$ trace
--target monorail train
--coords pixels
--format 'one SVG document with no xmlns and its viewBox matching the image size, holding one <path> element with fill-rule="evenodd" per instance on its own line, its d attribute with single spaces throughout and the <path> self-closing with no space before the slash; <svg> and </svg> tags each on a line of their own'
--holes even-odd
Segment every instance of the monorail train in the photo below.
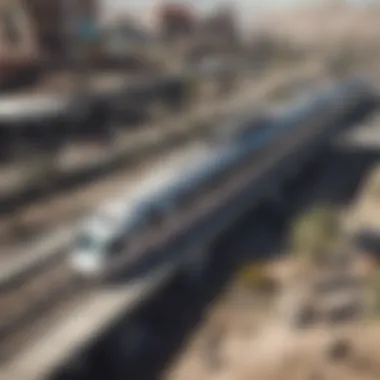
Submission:
<svg viewBox="0 0 380 380">
<path fill-rule="evenodd" d="M 153 219 L 152 201 L 155 195 L 167 188 L 179 174 L 181 170 L 185 170 L 190 162 L 197 167 L 203 160 L 208 160 L 211 152 L 206 152 L 202 149 L 196 149 L 181 157 L 176 156 L 167 163 L 160 165 L 151 170 L 142 181 L 136 181 L 129 186 L 127 191 L 117 200 L 100 205 L 94 214 L 79 222 L 77 238 L 69 259 L 74 268 L 80 268 L 80 272 L 94 272 L 106 257 L 105 252 L 112 255 L 116 253 L 125 235 L 130 238 L 136 234 Z"/>
<path fill-rule="evenodd" d="M 176 216 L 183 206 L 197 196 L 208 185 L 213 182 L 229 168 L 238 163 L 248 151 L 241 148 L 240 144 L 231 144 L 233 145 L 216 148 L 210 147 L 210 151 L 202 155 L 202 162 L 193 162 L 193 167 L 188 169 L 183 165 L 179 165 L 174 169 L 152 174 L 133 191 L 123 196 L 121 200 L 102 206 L 79 226 L 79 232 L 71 252 L 69 260 L 74 269 L 84 275 L 88 276 L 95 275 L 101 271 L 107 260 L 114 256 L 119 254 L 131 244 L 136 236 L 147 230 L 151 226 L 155 226 L 171 216 Z M 265 142 L 264 139 L 257 139 L 256 147 Z"/>
<path fill-rule="evenodd" d="M 80 229 L 79 235 L 72 248 L 70 262 L 75 271 L 84 276 L 95 276 L 103 271 L 112 258 L 125 252 L 138 235 L 157 225 L 157 218 L 161 224 L 170 218 L 175 218 L 186 206 L 191 204 L 209 186 L 216 186 L 220 178 L 234 171 L 238 166 L 264 149 L 270 144 L 296 128 L 309 127 L 312 121 L 317 120 L 322 125 L 333 125 L 341 115 L 350 112 L 351 108 L 367 104 L 373 97 L 364 83 L 355 81 L 331 90 L 312 98 L 306 104 L 288 109 L 271 119 L 266 120 L 259 129 L 256 125 L 249 134 L 249 129 L 245 129 L 242 135 L 235 135 L 232 142 L 216 147 L 210 147 L 211 152 L 206 157 L 202 157 L 203 163 L 196 165 L 190 170 L 184 170 L 180 167 L 168 173 L 167 177 L 156 178 L 157 186 L 152 183 L 143 191 L 132 197 L 125 197 L 122 202 L 99 213 L 91 220 L 85 222 L 85 227 Z"/>
</svg>

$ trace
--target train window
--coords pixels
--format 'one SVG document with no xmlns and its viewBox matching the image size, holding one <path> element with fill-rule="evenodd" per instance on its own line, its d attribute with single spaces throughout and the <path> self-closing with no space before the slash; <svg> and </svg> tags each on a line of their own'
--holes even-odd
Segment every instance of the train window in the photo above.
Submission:
<svg viewBox="0 0 380 380">
<path fill-rule="evenodd" d="M 3 28 L 3 32 L 5 35 L 5 37 L 11 44 L 16 45 L 20 43 L 22 39 L 22 35 L 20 31 L 17 11 L 13 8 L 9 8 L 0 13 Z"/>
<path fill-rule="evenodd" d="M 93 237 L 89 235 L 85 234 L 85 235 L 80 236 L 77 242 L 77 248 L 81 250 L 90 251 L 94 251 L 98 249 L 99 247 L 99 242 Z"/>
</svg>

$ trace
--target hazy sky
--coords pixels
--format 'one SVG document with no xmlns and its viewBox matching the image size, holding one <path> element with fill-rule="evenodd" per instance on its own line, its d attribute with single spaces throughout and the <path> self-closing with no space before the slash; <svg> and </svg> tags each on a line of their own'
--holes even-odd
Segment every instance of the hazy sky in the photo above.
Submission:
<svg viewBox="0 0 380 380">
<path fill-rule="evenodd" d="M 284 7 L 311 2 L 318 3 L 318 0 L 235 0 L 229 2 L 234 3 L 239 7 L 253 9 L 258 8 L 273 8 Z M 136 11 L 149 8 L 159 1 L 157 0 L 100 0 L 106 5 L 108 9 L 116 10 L 119 9 L 128 9 L 132 11 L 136 10 Z M 223 2 L 222 0 L 193 0 L 188 2 L 199 8 L 206 10 L 211 8 L 217 4 Z M 349 0 L 350 2 L 355 3 L 375 2 L 377 0 Z"/>
<path fill-rule="evenodd" d="M 159 1 L 155 0 L 100 0 L 108 7 L 106 8 L 114 10 L 119 9 L 140 10 L 149 8 L 153 5 Z M 237 0 L 231 1 L 239 6 L 254 8 L 261 7 L 276 6 L 274 7 L 282 6 L 294 3 L 298 3 L 307 1 L 311 0 L 269 0 Z M 199 8 L 203 10 L 207 10 L 211 8 L 217 4 L 223 2 L 220 0 L 192 0 L 190 3 Z"/>
<path fill-rule="evenodd" d="M 256 12 L 261 9 L 278 9 L 285 8 L 296 5 L 311 3 L 316 3 L 329 0 L 226 0 L 230 3 L 235 4 L 239 12 L 239 15 L 243 25 L 242 26 L 244 29 L 244 24 L 250 24 Z M 135 14 L 143 15 L 149 12 L 155 4 L 159 3 L 163 0 L 97 0 L 100 1 L 104 8 L 103 15 L 116 14 L 121 11 L 126 11 Z M 188 3 L 192 4 L 197 8 L 204 11 L 207 11 L 211 9 L 216 5 L 227 2 L 224 0 L 188 0 Z M 380 2 L 380 0 L 347 0 L 350 2 L 356 4 L 362 4 L 370 2 Z M 181 4 L 183 0 L 178 0 Z"/>
<path fill-rule="evenodd" d="M 143 12 L 147 12 L 156 4 L 160 2 L 160 0 L 97 0 L 101 2 L 104 8 L 104 14 L 114 14 L 121 10 L 130 12 L 135 14 L 137 13 L 142 14 Z M 274 8 L 288 6 L 295 3 L 304 3 L 308 1 L 316 1 L 314 0 L 229 0 L 228 3 L 236 4 L 241 14 L 252 13 L 250 12 L 261 8 L 276 7 Z M 224 0 L 190 0 L 187 2 L 202 10 L 207 11 L 211 9 L 216 5 L 227 2 Z"/>
</svg>

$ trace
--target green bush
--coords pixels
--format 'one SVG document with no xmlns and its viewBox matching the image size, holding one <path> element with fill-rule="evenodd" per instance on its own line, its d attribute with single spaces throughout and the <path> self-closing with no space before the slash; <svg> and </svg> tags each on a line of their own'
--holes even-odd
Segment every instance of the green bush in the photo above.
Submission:
<svg viewBox="0 0 380 380">
<path fill-rule="evenodd" d="M 272 288 L 274 284 L 272 280 L 268 275 L 266 269 L 263 264 L 251 264 L 245 267 L 238 273 L 237 278 L 238 285 L 243 288 L 255 290 Z"/>
<path fill-rule="evenodd" d="M 340 232 L 339 223 L 336 212 L 332 208 L 318 206 L 303 217 L 295 222 L 292 229 L 291 242 L 291 248 L 294 253 L 299 255 L 309 263 L 312 264 L 319 260 L 328 251 L 332 249 L 337 242 L 340 236 Z"/>
</svg>

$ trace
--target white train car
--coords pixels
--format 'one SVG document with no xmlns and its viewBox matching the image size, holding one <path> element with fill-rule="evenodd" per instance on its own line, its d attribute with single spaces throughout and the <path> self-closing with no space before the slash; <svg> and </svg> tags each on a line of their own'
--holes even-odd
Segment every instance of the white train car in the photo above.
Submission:
<svg viewBox="0 0 380 380">
<path fill-rule="evenodd" d="M 157 222 L 161 215 L 157 215 L 157 209 L 152 202 L 157 194 L 164 194 L 182 174 L 193 168 L 198 168 L 202 163 L 210 158 L 214 152 L 195 148 L 194 150 L 172 158 L 169 162 L 162 162 L 152 169 L 141 179 L 130 185 L 124 193 L 116 200 L 100 205 L 94 213 L 80 222 L 78 228 L 78 233 L 69 256 L 69 264 L 80 274 L 88 277 L 95 276 L 100 272 L 109 258 L 121 253 L 134 241 L 135 237 Z"/>
<path fill-rule="evenodd" d="M 153 172 L 145 178 L 133 192 L 124 197 L 118 205 L 109 206 L 105 213 L 99 212 L 94 219 L 88 221 L 75 246 L 71 258 L 71 263 L 74 269 L 82 275 L 86 276 L 98 274 L 114 256 L 125 252 L 133 241 L 135 236 L 172 218 L 182 211 L 184 207 L 205 191 L 206 186 L 218 184 L 218 178 L 231 172 L 243 162 L 261 151 L 276 140 L 281 139 L 285 134 L 292 133 L 292 129 L 301 127 L 308 128 L 313 121 L 325 125 L 334 124 L 341 112 L 348 114 L 350 107 L 364 103 L 371 98 L 369 94 L 360 82 L 353 82 L 315 97 L 302 107 L 291 108 L 269 122 L 265 124 L 266 128 L 252 129 L 251 133 L 246 129 L 243 138 L 234 138 L 232 142 L 223 146 L 215 147 L 209 151 L 202 154 L 194 154 L 193 159 L 188 162 L 175 162 L 168 166 L 162 166 L 160 170 Z"/>
<path fill-rule="evenodd" d="M 138 235 L 151 228 L 157 227 L 180 213 L 185 205 L 193 200 L 205 191 L 205 187 L 214 183 L 218 177 L 229 171 L 243 159 L 249 151 L 236 141 L 228 145 L 212 148 L 209 152 L 205 152 L 189 162 L 171 166 L 162 166 L 148 175 L 131 191 L 117 202 L 113 202 L 98 209 L 96 213 L 85 221 L 79 229 L 79 233 L 70 256 L 70 263 L 77 272 L 87 277 L 95 276 L 101 272 L 108 260 L 126 250 Z M 268 139 L 260 139 L 256 138 L 256 149 L 261 149 Z M 274 135 L 265 134 L 269 138 Z"/>
</svg>

